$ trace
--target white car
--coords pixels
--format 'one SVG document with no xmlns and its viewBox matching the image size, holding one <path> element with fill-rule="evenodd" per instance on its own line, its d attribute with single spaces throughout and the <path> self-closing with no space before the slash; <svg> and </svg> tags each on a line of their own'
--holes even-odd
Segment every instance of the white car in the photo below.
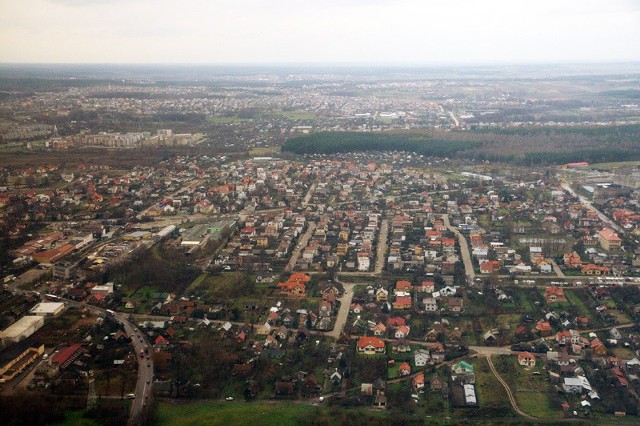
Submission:
<svg viewBox="0 0 640 426">
<path fill-rule="evenodd" d="M 233 401 L 234 399 L 233 397 L 229 396 L 230 397 L 226 397 L 225 400 L 228 401 Z"/>
</svg>

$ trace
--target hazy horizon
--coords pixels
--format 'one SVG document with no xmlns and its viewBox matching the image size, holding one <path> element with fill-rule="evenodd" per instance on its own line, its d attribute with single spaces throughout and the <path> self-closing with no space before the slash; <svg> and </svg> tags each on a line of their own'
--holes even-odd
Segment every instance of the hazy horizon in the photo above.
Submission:
<svg viewBox="0 0 640 426">
<path fill-rule="evenodd" d="M 632 0 L 581 0 L 522 2 L 503 0 L 454 0 L 445 4 L 415 0 L 329 0 L 324 2 L 247 0 L 226 1 L 186 0 L 182 2 L 162 0 L 28 0 L 21 2 L 0 0 L 0 63 L 115 64 L 294 64 L 315 64 L 379 66 L 486 65 L 640 62 L 640 3 Z"/>
</svg>

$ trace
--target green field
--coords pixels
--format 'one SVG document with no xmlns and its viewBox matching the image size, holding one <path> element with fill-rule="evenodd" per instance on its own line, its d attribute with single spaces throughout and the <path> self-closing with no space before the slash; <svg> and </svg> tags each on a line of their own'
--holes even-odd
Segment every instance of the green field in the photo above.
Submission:
<svg viewBox="0 0 640 426">
<path fill-rule="evenodd" d="M 66 411 L 64 420 L 58 423 L 55 423 L 56 426 L 98 426 L 100 423 L 93 419 L 84 417 L 84 411 Z"/>
<path fill-rule="evenodd" d="M 262 403 L 248 403 L 240 401 L 230 403 L 220 402 L 188 403 L 180 404 L 159 403 L 155 416 L 156 420 L 155 424 L 159 426 L 208 425 L 244 425 L 251 424 L 263 426 L 280 426 L 310 424 L 338 424 L 342 423 L 357 424 L 382 424 L 384 418 L 389 414 L 385 412 L 374 412 L 347 408 L 322 406 L 318 407 L 305 403 L 284 402 Z"/>
<path fill-rule="evenodd" d="M 249 154 L 255 156 L 269 156 L 280 152 L 281 150 L 282 149 L 278 146 L 274 146 L 276 147 L 259 147 L 253 148 L 249 150 Z"/>
<path fill-rule="evenodd" d="M 502 386 L 495 377 L 490 370 L 486 359 L 477 359 L 473 361 L 474 371 L 476 378 L 476 387 L 478 402 L 481 408 L 493 408 L 502 410 L 506 415 L 510 414 L 514 414 L 511 405 L 509 404 L 506 392 Z"/>
<path fill-rule="evenodd" d="M 159 404 L 156 417 L 158 425 L 176 426 L 183 425 L 244 425 L 249 424 L 272 425 L 298 425 L 301 419 L 310 416 L 316 407 L 304 404 L 273 404 L 236 402 L 232 403 L 215 403 L 192 403 L 176 405 L 163 403 Z"/>
<path fill-rule="evenodd" d="M 531 368 L 526 368 L 519 365 L 515 356 L 500 356 L 493 359 L 496 369 L 504 380 L 508 383 L 514 395 L 520 409 L 526 413 L 533 416 L 548 419 L 558 419 L 562 417 L 562 412 L 560 409 L 560 399 L 553 401 L 551 397 L 554 396 L 553 388 L 547 379 L 547 372 L 543 370 L 544 363 L 539 358 L 535 367 Z M 533 374 L 534 371 L 541 372 L 541 374 Z"/>
<path fill-rule="evenodd" d="M 626 167 L 636 167 L 640 166 L 640 161 L 622 161 L 618 162 L 598 163 L 592 163 L 589 167 L 602 170 L 607 170 L 615 168 Z"/>
<path fill-rule="evenodd" d="M 242 278 L 242 273 L 238 272 L 231 272 L 218 275 L 209 275 L 204 273 L 200 275 L 190 284 L 185 293 L 188 295 L 202 295 L 206 297 L 208 295 L 215 295 L 215 296 L 227 294 L 230 289 Z"/>
<path fill-rule="evenodd" d="M 275 112 L 270 112 L 263 115 L 263 117 L 270 118 L 277 118 L 289 120 L 313 120 L 316 118 L 316 114 L 312 112 L 308 111 L 273 111 Z"/>
<path fill-rule="evenodd" d="M 225 124 L 238 123 L 250 121 L 251 119 L 247 118 L 235 117 L 211 117 L 207 119 L 207 121 L 212 124 Z"/>
</svg>

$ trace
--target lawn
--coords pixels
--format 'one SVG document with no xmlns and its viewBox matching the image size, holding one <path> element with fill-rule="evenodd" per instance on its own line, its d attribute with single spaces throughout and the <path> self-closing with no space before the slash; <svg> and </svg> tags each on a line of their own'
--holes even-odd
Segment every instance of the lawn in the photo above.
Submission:
<svg viewBox="0 0 640 426">
<path fill-rule="evenodd" d="M 66 411 L 64 420 L 58 423 L 55 423 L 56 426 L 98 426 L 100 423 L 93 419 L 83 417 L 85 411 Z"/>
<path fill-rule="evenodd" d="M 225 296 L 231 288 L 242 278 L 242 273 L 238 272 L 230 272 L 217 275 L 200 274 L 189 286 L 185 292 L 188 295 L 194 295 L 207 296 L 211 295 L 218 296 Z"/>
<path fill-rule="evenodd" d="M 249 154 L 255 156 L 269 156 L 273 154 L 279 153 L 282 149 L 278 146 L 274 147 L 258 147 L 252 148 L 249 150 Z"/>
<path fill-rule="evenodd" d="M 476 378 L 476 390 L 479 404 L 481 408 L 500 408 L 506 415 L 514 413 L 510 404 L 505 390 L 492 373 L 485 359 L 476 359 L 473 363 L 474 371 Z"/>
<path fill-rule="evenodd" d="M 312 120 L 316 118 L 316 114 L 314 112 L 306 111 L 273 111 L 275 112 L 270 112 L 263 115 L 263 117 L 268 118 L 272 118 L 290 120 Z"/>
<path fill-rule="evenodd" d="M 531 368 L 526 368 L 519 365 L 515 356 L 500 356 L 493 359 L 496 369 L 504 380 L 508 383 L 514 395 L 520 409 L 526 413 L 536 417 L 554 419 L 561 418 L 562 414 L 559 403 L 554 407 L 549 397 L 553 394 L 553 390 L 547 379 L 547 373 L 543 368 L 543 363 L 539 358 L 535 367 Z M 541 372 L 542 374 L 533 374 L 534 371 Z"/>
<path fill-rule="evenodd" d="M 215 402 L 177 404 L 159 403 L 156 413 L 157 425 L 161 426 L 166 425 L 176 426 L 191 425 L 244 425 L 248 424 L 281 426 L 307 424 L 327 424 L 331 421 L 337 421 L 332 411 L 336 410 L 328 407 L 318 407 L 308 404 L 297 404 L 292 402 L 280 403 L 249 403 L 236 401 L 231 403 Z M 358 409 L 350 409 L 340 408 L 337 415 L 344 420 L 357 421 L 358 424 L 366 424 L 368 419 L 384 417 L 387 413 L 373 413 Z"/>
<path fill-rule="evenodd" d="M 212 124 L 227 124 L 238 123 L 250 121 L 252 120 L 248 118 L 234 117 L 211 117 L 207 119 L 207 121 Z"/>
</svg>

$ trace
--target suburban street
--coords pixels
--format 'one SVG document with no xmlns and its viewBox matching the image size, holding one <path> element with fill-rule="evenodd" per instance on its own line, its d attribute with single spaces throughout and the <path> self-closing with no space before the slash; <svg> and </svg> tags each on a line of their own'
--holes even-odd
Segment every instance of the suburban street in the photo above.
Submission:
<svg viewBox="0 0 640 426">
<path fill-rule="evenodd" d="M 387 250 L 388 239 L 389 229 L 389 223 L 388 219 L 384 219 L 381 224 L 378 241 L 377 248 L 377 253 L 375 266 L 374 273 L 376 275 L 380 275 L 385 265 L 385 257 Z"/>
<path fill-rule="evenodd" d="M 135 397 L 132 402 L 129 423 L 131 425 L 136 425 L 141 424 L 148 404 L 152 396 L 153 371 L 153 361 L 150 346 L 143 333 L 138 330 L 127 318 L 127 314 L 116 313 L 116 317 L 124 326 L 125 332 L 131 339 L 134 351 L 138 359 L 138 376 L 134 393 Z M 146 351 L 144 356 L 140 356 L 140 351 Z"/>
<path fill-rule="evenodd" d="M 129 425 L 136 425 L 141 424 L 145 411 L 152 396 L 153 368 L 153 361 L 151 358 L 151 347 L 143 333 L 137 330 L 136 326 L 127 319 L 127 314 L 119 313 L 115 313 L 115 318 L 123 324 L 125 333 L 131 340 L 133 348 L 138 360 L 138 373 L 135 391 L 135 397 L 131 406 L 129 421 Z M 95 316 L 105 317 L 111 314 L 105 309 L 91 305 L 82 302 L 78 302 L 68 299 L 57 297 L 58 301 L 64 302 L 66 306 L 73 306 L 81 309 L 86 308 Z M 28 292 L 20 289 L 16 286 L 11 290 L 17 294 L 27 294 Z M 140 356 L 140 350 L 146 350 L 150 353 L 144 357 Z"/>
<path fill-rule="evenodd" d="M 315 222 L 309 222 L 307 230 L 300 238 L 296 246 L 286 267 L 285 266 L 285 271 L 289 272 L 293 270 L 303 250 L 307 245 L 309 241 L 312 236 L 316 226 Z"/>
<path fill-rule="evenodd" d="M 597 212 L 599 219 L 606 223 L 606 224 L 620 233 L 624 233 L 624 230 L 619 226 L 611 219 L 594 206 L 591 201 L 590 201 L 583 196 L 576 193 L 571 187 L 568 183 L 562 183 L 562 188 L 568 192 L 572 195 L 580 200 L 580 202 L 589 208 Z"/>
<path fill-rule="evenodd" d="M 324 333 L 326 337 L 332 337 L 338 339 L 346 323 L 349 313 L 351 302 L 353 298 L 354 294 L 354 287 L 358 284 L 352 283 L 341 283 L 344 288 L 344 293 L 340 299 L 340 306 L 339 311 L 337 315 L 334 327 L 331 331 Z"/>
<path fill-rule="evenodd" d="M 441 215 L 443 220 L 446 227 L 457 236 L 459 242 L 461 255 L 465 269 L 465 273 L 468 279 L 469 280 L 473 281 L 476 276 L 473 265 L 469 248 L 465 237 L 455 227 L 451 226 L 448 215 L 445 214 Z"/>
</svg>

